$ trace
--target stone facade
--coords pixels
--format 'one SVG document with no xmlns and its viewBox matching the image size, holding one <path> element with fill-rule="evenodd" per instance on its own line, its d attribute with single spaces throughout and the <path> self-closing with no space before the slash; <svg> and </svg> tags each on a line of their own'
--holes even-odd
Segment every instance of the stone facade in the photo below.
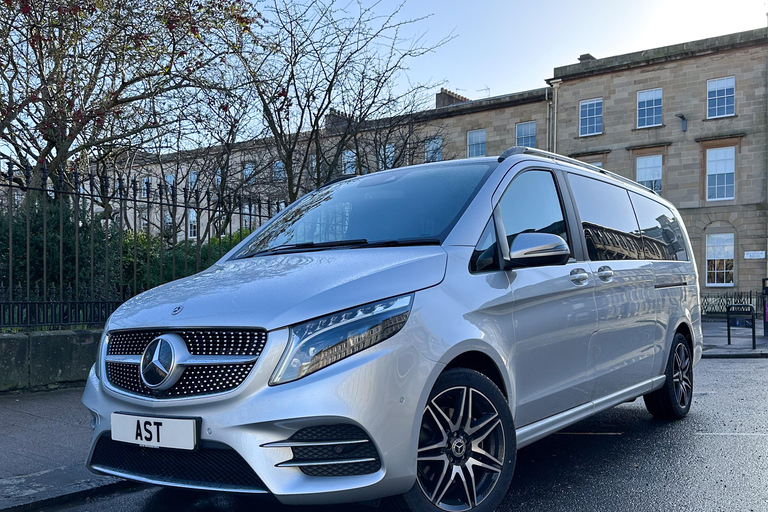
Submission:
<svg viewBox="0 0 768 512">
<path fill-rule="evenodd" d="M 536 148 L 548 149 L 550 136 L 549 125 L 549 103 L 551 91 L 548 87 L 498 97 L 452 104 L 421 113 L 425 120 L 426 130 L 432 129 L 441 135 L 443 142 L 443 159 L 467 158 L 468 154 L 467 141 L 467 133 L 474 130 L 485 129 L 486 155 L 498 155 L 506 149 L 516 144 L 515 134 L 517 123 L 536 121 Z M 441 104 L 440 97 L 446 93 L 442 91 L 437 95 L 436 103 Z M 424 160 L 417 158 L 413 163 L 420 163 Z M 424 157 L 423 152 L 419 152 L 420 158 Z"/>
</svg>

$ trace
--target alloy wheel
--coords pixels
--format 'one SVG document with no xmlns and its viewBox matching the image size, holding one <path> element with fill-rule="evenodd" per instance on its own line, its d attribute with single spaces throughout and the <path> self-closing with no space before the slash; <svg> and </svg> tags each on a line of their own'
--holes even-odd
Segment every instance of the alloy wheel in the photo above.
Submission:
<svg viewBox="0 0 768 512">
<path fill-rule="evenodd" d="M 417 480 L 422 491 L 432 504 L 445 511 L 460 511 L 469 510 L 481 504 L 492 492 L 501 475 L 505 456 L 505 438 L 504 425 L 497 410 L 487 396 L 470 386 L 456 386 L 443 391 L 430 400 L 424 412 L 419 437 L 417 460 Z"/>
<path fill-rule="evenodd" d="M 675 395 L 678 405 L 682 408 L 686 408 L 692 397 L 692 367 L 690 353 L 686 344 L 681 343 L 676 346 L 673 363 L 673 380 Z"/>
</svg>

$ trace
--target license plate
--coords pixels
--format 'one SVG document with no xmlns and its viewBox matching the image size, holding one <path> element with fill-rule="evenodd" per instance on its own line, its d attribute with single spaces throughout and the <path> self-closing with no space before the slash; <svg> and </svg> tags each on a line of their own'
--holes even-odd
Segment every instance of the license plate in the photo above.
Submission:
<svg viewBox="0 0 768 512">
<path fill-rule="evenodd" d="M 192 450 L 196 447 L 197 435 L 197 423 L 195 419 L 163 418 L 140 416 L 117 413 L 111 413 L 111 436 L 113 440 L 145 446 Z"/>
</svg>

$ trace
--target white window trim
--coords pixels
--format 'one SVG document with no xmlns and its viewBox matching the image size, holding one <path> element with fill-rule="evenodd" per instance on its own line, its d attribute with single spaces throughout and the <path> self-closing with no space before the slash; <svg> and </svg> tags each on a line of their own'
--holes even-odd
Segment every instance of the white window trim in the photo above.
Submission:
<svg viewBox="0 0 768 512">
<path fill-rule="evenodd" d="M 588 99 L 579 101 L 579 114 L 578 118 L 579 128 L 579 137 L 587 137 L 599 135 L 603 135 L 603 126 L 604 106 L 604 102 L 602 97 L 595 98 Z M 601 120 L 600 131 L 592 133 L 584 134 L 582 133 L 581 124 L 581 107 L 583 103 L 592 102 L 596 101 L 600 99 L 603 109 L 603 113 L 601 113 Z"/>
<path fill-rule="evenodd" d="M 642 129 L 663 126 L 663 108 L 664 110 L 663 101 L 663 90 L 662 86 L 657 88 L 648 89 L 636 92 L 636 129 Z M 646 125 L 641 127 L 639 124 L 640 118 L 639 97 L 641 93 L 651 92 L 656 90 L 661 91 L 661 96 L 662 104 L 661 102 L 662 114 L 662 120 L 659 124 Z"/>
<path fill-rule="evenodd" d="M 723 146 L 722 148 L 717 147 L 713 148 L 707 148 L 705 151 L 705 162 L 706 168 L 704 190 L 704 198 L 706 202 L 731 201 L 735 201 L 736 186 L 736 154 L 737 156 L 736 146 Z M 714 198 L 708 198 L 708 180 L 710 175 L 709 170 L 708 152 L 713 149 L 721 149 L 728 147 L 734 147 L 734 172 L 732 173 L 734 177 L 734 193 L 732 197 Z M 730 174 L 728 173 L 712 173 L 715 174 Z"/>
<path fill-rule="evenodd" d="M 708 288 L 734 288 L 736 285 L 736 265 L 737 261 L 736 256 L 737 256 L 736 239 L 735 234 L 730 232 L 726 233 L 709 233 L 704 235 L 704 249 L 705 253 L 704 262 L 704 285 Z M 728 234 L 732 235 L 733 243 L 733 271 L 732 269 L 733 277 L 733 283 L 708 283 L 708 262 L 710 259 L 708 256 L 707 237 L 713 235 L 717 235 L 719 234 Z M 713 259 L 729 259 L 727 258 L 710 258 Z"/>
<path fill-rule="evenodd" d="M 467 131 L 466 140 L 466 151 L 467 158 L 479 158 L 487 156 L 487 133 L 485 128 L 482 129 L 470 130 Z M 470 146 L 480 145 L 480 143 L 470 144 L 470 134 L 479 132 L 483 132 L 483 141 L 482 143 L 485 147 L 482 155 L 470 156 Z"/>
<path fill-rule="evenodd" d="M 519 139 L 524 138 L 528 138 L 533 137 L 534 141 L 534 145 L 528 147 L 536 147 L 537 141 L 537 128 L 535 119 L 530 121 L 527 121 L 516 123 L 515 128 L 515 144 L 519 146 Z M 524 125 L 530 125 L 533 124 L 533 135 L 528 135 L 520 136 L 519 133 L 520 127 Z"/>
<path fill-rule="evenodd" d="M 651 155 L 647 155 L 639 156 L 635 158 L 635 180 L 642 185 L 642 181 L 655 181 L 653 180 L 640 180 L 639 171 L 640 171 L 639 164 L 641 159 L 648 158 L 654 158 L 658 157 L 660 161 L 659 169 L 661 174 L 658 180 L 661 182 L 661 191 L 655 191 L 658 193 L 664 193 L 664 159 L 663 154 L 655 154 Z"/>
<path fill-rule="evenodd" d="M 736 97 L 735 90 L 735 75 L 730 75 L 732 76 L 719 77 L 711 79 L 708 79 L 705 85 L 705 101 L 706 119 L 717 119 L 731 117 L 736 117 L 735 98 Z M 734 114 L 726 114 L 718 116 L 709 116 L 709 83 L 713 81 L 728 78 L 734 78 Z"/>
</svg>

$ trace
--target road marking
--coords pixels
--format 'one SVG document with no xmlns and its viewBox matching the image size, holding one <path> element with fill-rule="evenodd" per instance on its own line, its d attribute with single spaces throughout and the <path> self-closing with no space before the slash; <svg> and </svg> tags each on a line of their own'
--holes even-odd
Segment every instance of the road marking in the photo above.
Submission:
<svg viewBox="0 0 768 512">
<path fill-rule="evenodd" d="M 761 437 L 768 437 L 768 433 L 728 433 L 706 432 L 696 432 L 695 435 L 706 436 L 743 436 L 750 437 L 748 436 Z"/>
<path fill-rule="evenodd" d="M 574 435 L 597 436 L 619 436 L 624 433 L 604 432 L 557 432 L 556 435 Z"/>
</svg>

